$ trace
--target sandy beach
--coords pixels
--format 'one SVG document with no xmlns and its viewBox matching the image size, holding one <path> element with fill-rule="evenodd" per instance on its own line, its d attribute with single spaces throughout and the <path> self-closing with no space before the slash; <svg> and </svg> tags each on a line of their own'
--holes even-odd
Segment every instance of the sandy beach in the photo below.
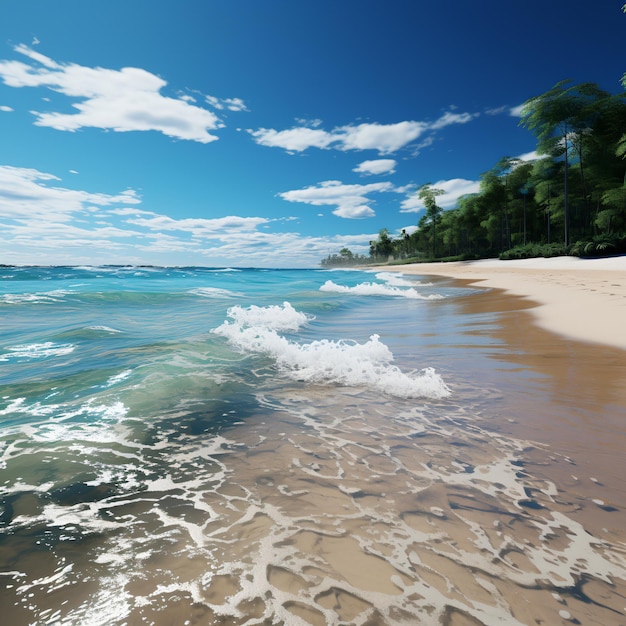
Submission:
<svg viewBox="0 0 626 626">
<path fill-rule="evenodd" d="M 493 332 L 507 347 L 507 356 L 547 380 L 551 391 L 543 398 L 533 393 L 510 397 L 507 412 L 510 419 L 498 425 L 498 429 L 520 438 L 535 441 L 562 455 L 576 459 L 578 470 L 597 479 L 585 486 L 576 479 L 570 486 L 572 475 L 566 466 L 550 468 L 548 479 L 559 485 L 568 485 L 588 499 L 603 498 L 614 503 L 619 512 L 614 512 L 612 523 L 625 524 L 623 504 L 626 500 L 623 478 L 626 467 L 623 451 L 626 444 L 626 426 L 624 421 L 626 406 L 626 256 L 598 259 L 581 259 L 573 257 L 543 258 L 514 261 L 486 260 L 462 262 L 381 266 L 377 271 L 397 271 L 403 274 L 450 278 L 487 291 L 481 298 L 467 298 L 464 307 L 466 312 L 487 311 L 499 312 L 499 327 Z M 599 529 L 605 523 L 593 511 L 581 512 L 586 528 Z M 538 465 L 534 472 L 542 473 Z"/>
<path fill-rule="evenodd" d="M 537 324 L 545 329 L 574 339 L 602 344 L 626 350 L 626 256 L 598 259 L 582 259 L 574 257 L 540 258 L 515 261 L 503 261 L 492 259 L 464 262 L 413 264 L 380 267 L 386 271 L 397 271 L 407 274 L 437 275 L 463 280 L 480 287 L 502 289 L 533 301 L 538 305 L 531 309 Z"/>
</svg>

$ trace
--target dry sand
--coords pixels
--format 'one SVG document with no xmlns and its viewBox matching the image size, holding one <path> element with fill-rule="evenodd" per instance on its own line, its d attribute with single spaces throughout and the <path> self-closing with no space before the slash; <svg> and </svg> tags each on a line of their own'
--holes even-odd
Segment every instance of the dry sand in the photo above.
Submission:
<svg viewBox="0 0 626 626">
<path fill-rule="evenodd" d="M 599 343 L 626 350 L 626 256 L 597 259 L 582 259 L 574 257 L 543 258 L 514 261 L 503 261 L 492 259 L 466 262 L 436 263 L 383 266 L 385 271 L 393 270 L 408 274 L 436 275 L 464 280 L 481 287 L 503 289 L 513 294 L 526 297 L 538 304 L 532 310 L 538 325 L 547 330 L 578 340 Z"/>
</svg>

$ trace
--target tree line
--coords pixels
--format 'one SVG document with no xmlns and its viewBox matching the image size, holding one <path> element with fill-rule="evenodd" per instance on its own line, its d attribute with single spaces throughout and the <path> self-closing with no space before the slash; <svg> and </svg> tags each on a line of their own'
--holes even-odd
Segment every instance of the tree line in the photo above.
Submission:
<svg viewBox="0 0 626 626">
<path fill-rule="evenodd" d="M 522 109 L 520 124 L 531 131 L 537 139 L 537 158 L 529 162 L 505 156 L 480 177 L 479 192 L 460 197 L 454 209 L 442 210 L 436 199 L 445 192 L 428 183 L 416 191 L 426 210 L 413 233 L 403 232 L 395 239 L 386 228 L 380 231 L 376 240 L 370 242 L 369 256 L 354 255 L 347 247 L 321 261 L 325 266 L 373 263 L 393 260 L 409 262 L 433 260 L 459 260 L 491 257 L 516 258 L 570 254 L 583 256 L 626 252 L 626 93 L 613 95 L 592 82 L 575 85 L 563 80 L 545 93 L 527 100 Z M 626 73 L 621 82 L 626 90 Z"/>
</svg>

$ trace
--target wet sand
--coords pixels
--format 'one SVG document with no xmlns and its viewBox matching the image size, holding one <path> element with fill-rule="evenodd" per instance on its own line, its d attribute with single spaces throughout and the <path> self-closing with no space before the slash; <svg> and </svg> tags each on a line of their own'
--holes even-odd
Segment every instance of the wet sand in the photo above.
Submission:
<svg viewBox="0 0 626 626">
<path fill-rule="evenodd" d="M 449 278 L 487 291 L 478 298 L 469 298 L 464 301 L 465 312 L 498 311 L 501 325 L 495 331 L 508 347 L 506 359 L 516 361 L 527 371 L 535 372 L 544 379 L 545 396 L 517 395 L 509 403 L 507 419 L 497 425 L 499 431 L 536 442 L 566 459 L 564 463 L 551 465 L 547 474 L 541 467 L 541 461 L 534 469 L 535 475 L 543 475 L 566 491 L 580 495 L 583 499 L 605 503 L 612 513 L 608 518 L 599 511 L 579 509 L 578 517 L 589 531 L 601 533 L 606 524 L 618 531 L 626 526 L 626 489 L 623 478 L 626 473 L 626 308 L 626 256 L 584 260 L 574 258 L 534 259 L 519 261 L 487 260 L 472 262 L 418 264 L 380 267 L 380 270 Z"/>
<path fill-rule="evenodd" d="M 583 259 L 572 257 L 544 258 L 513 261 L 502 261 L 493 259 L 465 262 L 413 264 L 380 267 L 386 271 L 399 271 L 406 274 L 435 275 L 461 279 L 479 287 L 504 289 L 510 293 L 529 298 L 537 303 L 532 312 L 538 325 L 553 332 L 581 341 L 588 341 L 619 348 L 626 349 L 626 260 L 626 256 L 597 259 Z"/>
</svg>

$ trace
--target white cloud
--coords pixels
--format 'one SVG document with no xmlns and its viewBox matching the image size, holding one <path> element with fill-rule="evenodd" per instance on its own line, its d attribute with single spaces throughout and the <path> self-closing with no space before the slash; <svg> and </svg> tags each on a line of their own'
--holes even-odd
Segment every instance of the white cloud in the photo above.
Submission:
<svg viewBox="0 0 626 626">
<path fill-rule="evenodd" d="M 406 234 L 410 235 L 414 233 L 418 228 L 418 227 L 419 226 L 412 224 L 400 229 L 399 230 L 396 236 L 398 237 L 402 236 L 402 231 L 405 231 Z"/>
<path fill-rule="evenodd" d="M 519 160 L 525 162 L 537 160 L 543 158 L 543 156 L 538 154 L 536 151 L 532 151 L 516 156 L 518 157 L 514 157 Z"/>
<path fill-rule="evenodd" d="M 521 117 L 521 112 L 524 106 L 524 103 L 513 107 L 507 105 L 503 105 L 498 107 L 494 107 L 486 109 L 485 112 L 487 115 L 494 116 L 504 114 L 514 117 Z"/>
<path fill-rule="evenodd" d="M 322 125 L 322 120 L 317 118 L 312 119 L 302 118 L 296 118 L 296 122 L 302 126 L 306 126 L 310 128 L 316 128 Z"/>
<path fill-rule="evenodd" d="M 232 111 L 249 111 L 243 100 L 239 98 L 220 99 L 213 96 L 205 96 L 205 99 L 208 104 L 219 110 L 223 110 L 226 109 Z"/>
<path fill-rule="evenodd" d="M 71 63 L 60 64 L 24 45 L 19 45 L 14 49 L 35 63 L 29 64 L 17 61 L 0 61 L 0 77 L 6 85 L 13 87 L 47 87 L 66 96 L 82 100 L 72 104 L 77 113 L 43 112 L 32 111 L 36 118 L 36 125 L 67 131 L 75 131 L 84 127 L 94 127 L 120 132 L 153 130 L 174 138 L 209 143 L 219 138 L 210 132 L 223 127 L 223 123 L 213 112 L 191 104 L 188 97 L 173 98 L 162 95 L 161 90 L 168 84 L 163 79 L 143 69 L 131 67 L 114 70 L 97 67 L 91 68 Z M 230 110 L 246 110 L 242 100 L 235 99 L 217 101 Z"/>
<path fill-rule="evenodd" d="M 263 128 L 255 131 L 248 130 L 258 144 L 271 147 L 279 147 L 291 152 L 300 152 L 312 147 L 324 149 L 332 146 L 342 151 L 372 149 L 377 150 L 383 155 L 399 149 L 419 136 L 424 131 L 424 124 L 417 122 L 402 122 L 395 124 L 361 124 L 357 126 L 345 126 L 337 128 L 330 132 L 303 126 L 281 131 Z"/>
<path fill-rule="evenodd" d="M 247 218 L 235 216 L 228 216 L 214 219 L 196 218 L 174 219 L 168 216 L 142 212 L 145 215 L 150 215 L 150 217 L 135 217 L 126 220 L 127 223 L 141 226 L 154 231 L 176 231 L 187 232 L 196 237 L 203 238 L 226 234 L 230 235 L 244 231 L 253 231 L 259 226 L 268 222 L 268 218 L 254 217 Z"/>
<path fill-rule="evenodd" d="M 449 209 L 454 207 L 461 196 L 468 194 L 477 193 L 479 189 L 480 182 L 457 178 L 453 179 L 441 180 L 431 185 L 433 188 L 442 189 L 445 193 L 437 197 L 437 204 L 444 209 Z M 401 204 L 401 212 L 407 213 L 415 213 L 426 209 L 418 196 L 418 192 L 413 190 Z"/>
<path fill-rule="evenodd" d="M 21 264 L 94 264 L 115 263 L 171 265 L 251 266 L 262 267 L 314 267 L 329 254 L 348 245 L 355 253 L 367 254 L 369 241 L 377 236 L 370 234 L 344 236 L 309 236 L 296 232 L 273 232 L 269 230 L 274 222 L 293 223 L 292 218 L 245 217 L 232 215 L 213 219 L 191 217 L 179 219 L 143 209 L 138 194 L 131 189 L 114 195 L 67 188 L 58 176 L 32 169 L 3 166 L 0 171 L 0 247 L 3 251 L 2 262 Z M 342 204 L 342 210 L 358 212 L 357 198 L 366 201 L 365 193 L 392 190 L 388 182 L 375 185 L 353 185 L 329 184 L 326 193 Z M 319 205 L 332 204 L 332 198 L 319 198 Z"/>
<path fill-rule="evenodd" d="M 13 112 L 14 110 L 14 109 L 10 107 L 5 105 L 1 105 L 0 107 L 0 111 L 5 112 Z"/>
<path fill-rule="evenodd" d="M 316 186 L 312 186 L 302 189 L 283 192 L 277 195 L 290 202 L 299 202 L 317 206 L 327 205 L 336 207 L 333 214 L 339 217 L 350 219 L 361 219 L 375 216 L 375 211 L 368 205 L 374 201 L 368 199 L 367 194 L 394 190 L 390 182 L 373 183 L 368 185 L 344 184 L 339 181 L 325 181 Z"/>
<path fill-rule="evenodd" d="M 48 186 L 60 180 L 56 176 L 33 169 L 0 166 L 0 217 L 12 219 L 36 219 L 50 224 L 54 222 L 66 222 L 76 214 L 85 214 L 93 212 L 96 207 L 107 207 L 113 205 L 136 204 L 141 202 L 135 191 L 129 190 L 116 195 L 93 193 L 56 186 Z"/>
<path fill-rule="evenodd" d="M 367 123 L 337 127 L 330 132 L 308 126 L 302 126 L 280 131 L 274 129 L 262 128 L 255 130 L 248 130 L 258 144 L 271 147 L 279 147 L 292 152 L 300 152 L 312 147 L 323 148 L 335 148 L 342 151 L 357 150 L 376 150 L 381 154 L 390 154 L 397 151 L 411 143 L 427 132 L 433 132 L 453 124 L 464 124 L 475 118 L 477 114 L 447 112 L 434 122 L 406 121 L 389 124 Z"/>
<path fill-rule="evenodd" d="M 338 252 L 344 247 L 349 247 L 354 253 L 367 254 L 369 250 L 369 241 L 376 238 L 376 234 L 365 234 L 345 236 L 319 237 L 310 236 L 295 232 L 279 233 L 251 232 L 238 237 L 236 241 L 225 237 L 220 246 L 205 247 L 202 252 L 206 263 L 212 265 L 223 265 L 225 259 L 238 266 L 271 267 L 315 267 L 330 253 Z"/>
<path fill-rule="evenodd" d="M 360 163 L 357 167 L 353 168 L 353 171 L 358 173 L 370 175 L 393 174 L 398 161 L 391 159 L 377 159 L 375 160 L 367 160 Z"/>
<path fill-rule="evenodd" d="M 478 116 L 478 114 L 460 113 L 456 113 L 449 111 L 429 126 L 431 130 L 437 130 L 453 124 L 465 124 L 471 121 Z"/>
<path fill-rule="evenodd" d="M 418 138 L 429 126 L 423 122 L 405 121 L 393 124 L 381 124 L 373 123 L 354 126 L 344 126 L 337 130 L 341 137 L 340 150 L 361 150 L 368 149 L 377 150 L 382 154 L 388 154 L 396 151 Z"/>
<path fill-rule="evenodd" d="M 271 147 L 280 147 L 291 152 L 301 152 L 311 147 L 326 148 L 330 146 L 335 140 L 331 133 L 322 130 L 314 129 L 307 127 L 299 127 L 291 129 L 280 131 L 262 128 L 255 131 L 249 130 L 250 134 L 254 137 L 255 141 L 260 145 Z"/>
<path fill-rule="evenodd" d="M 493 116 L 498 115 L 505 113 L 509 113 L 510 115 L 511 108 L 505 105 L 503 106 L 496 107 L 490 108 L 485 110 L 485 114 Z"/>
</svg>

